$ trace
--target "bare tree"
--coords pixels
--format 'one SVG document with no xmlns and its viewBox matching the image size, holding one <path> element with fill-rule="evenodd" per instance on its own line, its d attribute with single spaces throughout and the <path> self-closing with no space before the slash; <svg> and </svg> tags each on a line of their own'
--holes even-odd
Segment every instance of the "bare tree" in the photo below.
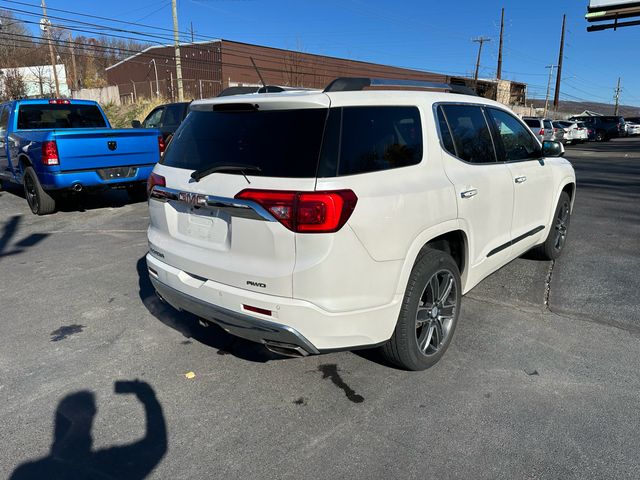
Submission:
<svg viewBox="0 0 640 480">
<path fill-rule="evenodd" d="M 3 101 L 22 98 L 26 96 L 26 85 L 23 77 L 18 69 L 9 69 L 4 72 L 2 80 L 2 90 L 0 97 Z"/>
</svg>

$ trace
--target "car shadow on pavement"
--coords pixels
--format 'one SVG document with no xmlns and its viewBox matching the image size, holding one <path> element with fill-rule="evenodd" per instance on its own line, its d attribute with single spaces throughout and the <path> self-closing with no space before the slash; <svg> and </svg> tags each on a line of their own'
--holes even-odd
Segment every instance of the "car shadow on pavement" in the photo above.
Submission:
<svg viewBox="0 0 640 480">
<path fill-rule="evenodd" d="M 288 358 L 271 352 L 260 344 L 239 338 L 228 333 L 218 326 L 210 323 L 205 326 L 201 324 L 198 317 L 187 312 L 178 311 L 166 303 L 159 299 L 150 280 L 145 257 L 141 257 L 137 264 L 137 270 L 139 277 L 139 292 L 140 298 L 147 309 L 152 315 L 164 324 L 178 331 L 187 339 L 191 339 L 218 350 L 218 355 L 225 355 L 230 354 L 241 359 L 253 362 L 262 363 L 274 360 L 280 360 Z"/>
<path fill-rule="evenodd" d="M 131 204 L 140 203 L 145 201 L 144 199 L 136 200 L 132 200 L 123 188 L 118 190 L 109 190 L 94 192 L 66 192 L 55 196 L 56 204 L 56 212 L 81 212 L 105 208 L 119 208 Z M 5 185 L 5 189 L 2 193 L 8 193 L 24 199 L 26 210 L 29 211 L 22 186 L 13 184 Z"/>
<path fill-rule="evenodd" d="M 152 387 L 144 381 L 115 381 L 114 390 L 116 394 L 134 394 L 144 408 L 146 420 L 146 433 L 141 439 L 126 445 L 113 446 L 99 450 L 92 450 L 93 440 L 91 432 L 97 409 L 94 393 L 85 389 L 65 396 L 58 404 L 54 419 L 54 430 L 50 453 L 46 457 L 24 463 L 16 468 L 9 480 L 32 480 L 36 479 L 65 480 L 111 479 L 134 480 L 146 478 L 160 462 L 167 451 L 167 430 L 163 411 Z"/>
</svg>

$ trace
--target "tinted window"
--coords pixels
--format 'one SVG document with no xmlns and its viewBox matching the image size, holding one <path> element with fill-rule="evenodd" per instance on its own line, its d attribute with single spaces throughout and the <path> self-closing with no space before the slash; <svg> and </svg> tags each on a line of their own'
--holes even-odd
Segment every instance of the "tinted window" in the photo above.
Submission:
<svg viewBox="0 0 640 480">
<path fill-rule="evenodd" d="M 162 122 L 164 127 L 176 127 L 180 125 L 182 118 L 183 109 L 182 105 L 168 105 L 165 109 L 165 114 Z"/>
<path fill-rule="evenodd" d="M 493 121 L 500 136 L 504 159 L 510 161 L 540 158 L 540 148 L 539 144 L 521 122 L 511 115 L 501 110 L 495 109 L 488 109 L 490 116 Z"/>
<path fill-rule="evenodd" d="M 423 149 L 421 124 L 419 110 L 415 107 L 379 106 L 375 107 L 342 107 L 342 126 L 338 156 L 338 175 L 348 175 L 397 168 L 417 164 L 421 161 Z"/>
<path fill-rule="evenodd" d="M 5 107 L 0 107 L 0 130 L 5 131 L 7 130 L 8 126 L 9 115 L 10 109 L 8 106 L 3 106 Z"/>
<path fill-rule="evenodd" d="M 551 121 L 547 120 L 544 120 L 543 123 L 545 129 L 552 129 L 553 127 Z"/>
<path fill-rule="evenodd" d="M 481 108 L 477 106 L 465 105 L 444 105 L 442 108 L 445 114 L 452 135 L 457 156 L 466 161 L 473 163 L 491 163 L 496 161 L 495 151 L 490 132 Z"/>
<path fill-rule="evenodd" d="M 98 107 L 94 105 L 62 104 L 25 104 L 19 106 L 18 119 L 18 129 L 57 129 L 80 128 L 106 128 L 106 123 Z"/>
<path fill-rule="evenodd" d="M 524 121 L 530 128 L 534 129 L 538 128 L 539 129 L 541 125 L 540 121 L 537 119 L 524 119 Z"/>
<path fill-rule="evenodd" d="M 221 165 L 243 164 L 261 167 L 262 172 L 251 172 L 251 175 L 297 178 L 315 177 L 317 168 L 327 110 L 323 109 L 301 109 L 296 110 L 244 111 L 193 111 L 184 121 L 169 145 L 161 163 L 174 167 L 196 170 Z"/>
<path fill-rule="evenodd" d="M 456 155 L 453 139 L 444 115 L 442 111 L 442 107 L 438 107 L 438 121 L 443 145 L 446 150 L 453 155 Z"/>
<path fill-rule="evenodd" d="M 142 126 L 145 128 L 155 128 L 159 127 L 163 111 L 163 108 L 158 108 L 150 113 L 144 121 Z"/>
</svg>

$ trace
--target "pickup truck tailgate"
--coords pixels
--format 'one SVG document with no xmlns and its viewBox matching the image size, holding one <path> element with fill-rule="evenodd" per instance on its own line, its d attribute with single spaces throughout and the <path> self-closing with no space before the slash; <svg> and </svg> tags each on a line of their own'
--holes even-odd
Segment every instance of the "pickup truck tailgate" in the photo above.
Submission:
<svg viewBox="0 0 640 480">
<path fill-rule="evenodd" d="M 67 171 L 101 168 L 140 165 L 149 165 L 151 158 L 158 162 L 160 155 L 157 130 L 115 129 L 102 129 L 89 131 L 69 130 L 58 130 L 54 131 L 60 162 L 60 170 Z"/>
</svg>

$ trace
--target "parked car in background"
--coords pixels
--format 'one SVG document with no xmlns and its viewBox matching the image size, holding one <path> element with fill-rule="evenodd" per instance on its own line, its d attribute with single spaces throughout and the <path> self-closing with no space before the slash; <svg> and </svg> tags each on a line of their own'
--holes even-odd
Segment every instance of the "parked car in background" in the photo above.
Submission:
<svg viewBox="0 0 640 480">
<path fill-rule="evenodd" d="M 553 133 L 552 141 L 556 141 L 560 142 L 566 145 L 567 141 L 565 138 L 566 131 L 560 126 L 555 123 L 557 122 L 552 121 Z"/>
<path fill-rule="evenodd" d="M 446 352 L 457 324 L 462 296 L 488 275 L 532 248 L 542 259 L 558 258 L 565 244 L 575 189 L 575 173 L 559 142 L 545 141 L 542 145 L 523 122 L 504 105 L 484 98 L 437 91 L 408 91 L 400 80 L 400 91 L 390 90 L 391 81 L 382 82 L 386 90 L 366 90 L 377 83 L 375 79 L 339 79 L 322 92 L 241 95 L 194 101 L 190 113 L 150 177 L 148 274 L 159 296 L 171 305 L 222 326 L 228 332 L 263 344 L 272 351 L 289 356 L 302 356 L 330 351 L 379 346 L 389 361 L 405 369 L 420 370 L 433 366 Z"/>
<path fill-rule="evenodd" d="M 588 128 L 592 128 L 595 133 L 595 141 L 607 141 L 613 138 L 624 136 L 624 118 L 620 116 L 575 116 L 568 119 L 571 121 L 579 121 L 584 123 Z"/>
<path fill-rule="evenodd" d="M 574 144 L 583 142 L 588 140 L 588 134 L 587 129 L 582 123 L 581 126 L 578 122 L 562 121 L 553 121 L 554 128 L 563 129 L 564 135 L 563 140 L 565 144 Z"/>
<path fill-rule="evenodd" d="M 628 136 L 633 136 L 640 135 L 640 124 L 635 123 L 631 122 L 627 122 L 628 132 Z"/>
<path fill-rule="evenodd" d="M 636 124 L 640 124 L 640 117 L 625 117 L 625 119 L 628 123 L 629 122 Z"/>
<path fill-rule="evenodd" d="M 142 122 L 135 120 L 132 121 L 132 128 L 148 128 L 159 129 L 166 143 L 171 135 L 173 135 L 184 119 L 188 114 L 190 102 L 180 102 L 161 105 L 153 109 Z"/>
<path fill-rule="evenodd" d="M 56 196 L 63 192 L 123 188 L 135 199 L 146 198 L 146 180 L 164 148 L 164 141 L 158 130 L 148 129 L 112 129 L 105 115 L 98 104 L 92 101 L 60 99 L 39 99 L 11 101 L 0 105 L 0 181 L 22 184 L 28 204 L 34 214 L 42 215 L 52 213 L 56 206 Z"/>
<path fill-rule="evenodd" d="M 554 140 L 554 130 L 551 119 L 545 119 L 541 117 L 523 117 L 523 121 L 529 126 L 532 131 L 538 138 L 540 142 L 547 140 Z"/>
</svg>

